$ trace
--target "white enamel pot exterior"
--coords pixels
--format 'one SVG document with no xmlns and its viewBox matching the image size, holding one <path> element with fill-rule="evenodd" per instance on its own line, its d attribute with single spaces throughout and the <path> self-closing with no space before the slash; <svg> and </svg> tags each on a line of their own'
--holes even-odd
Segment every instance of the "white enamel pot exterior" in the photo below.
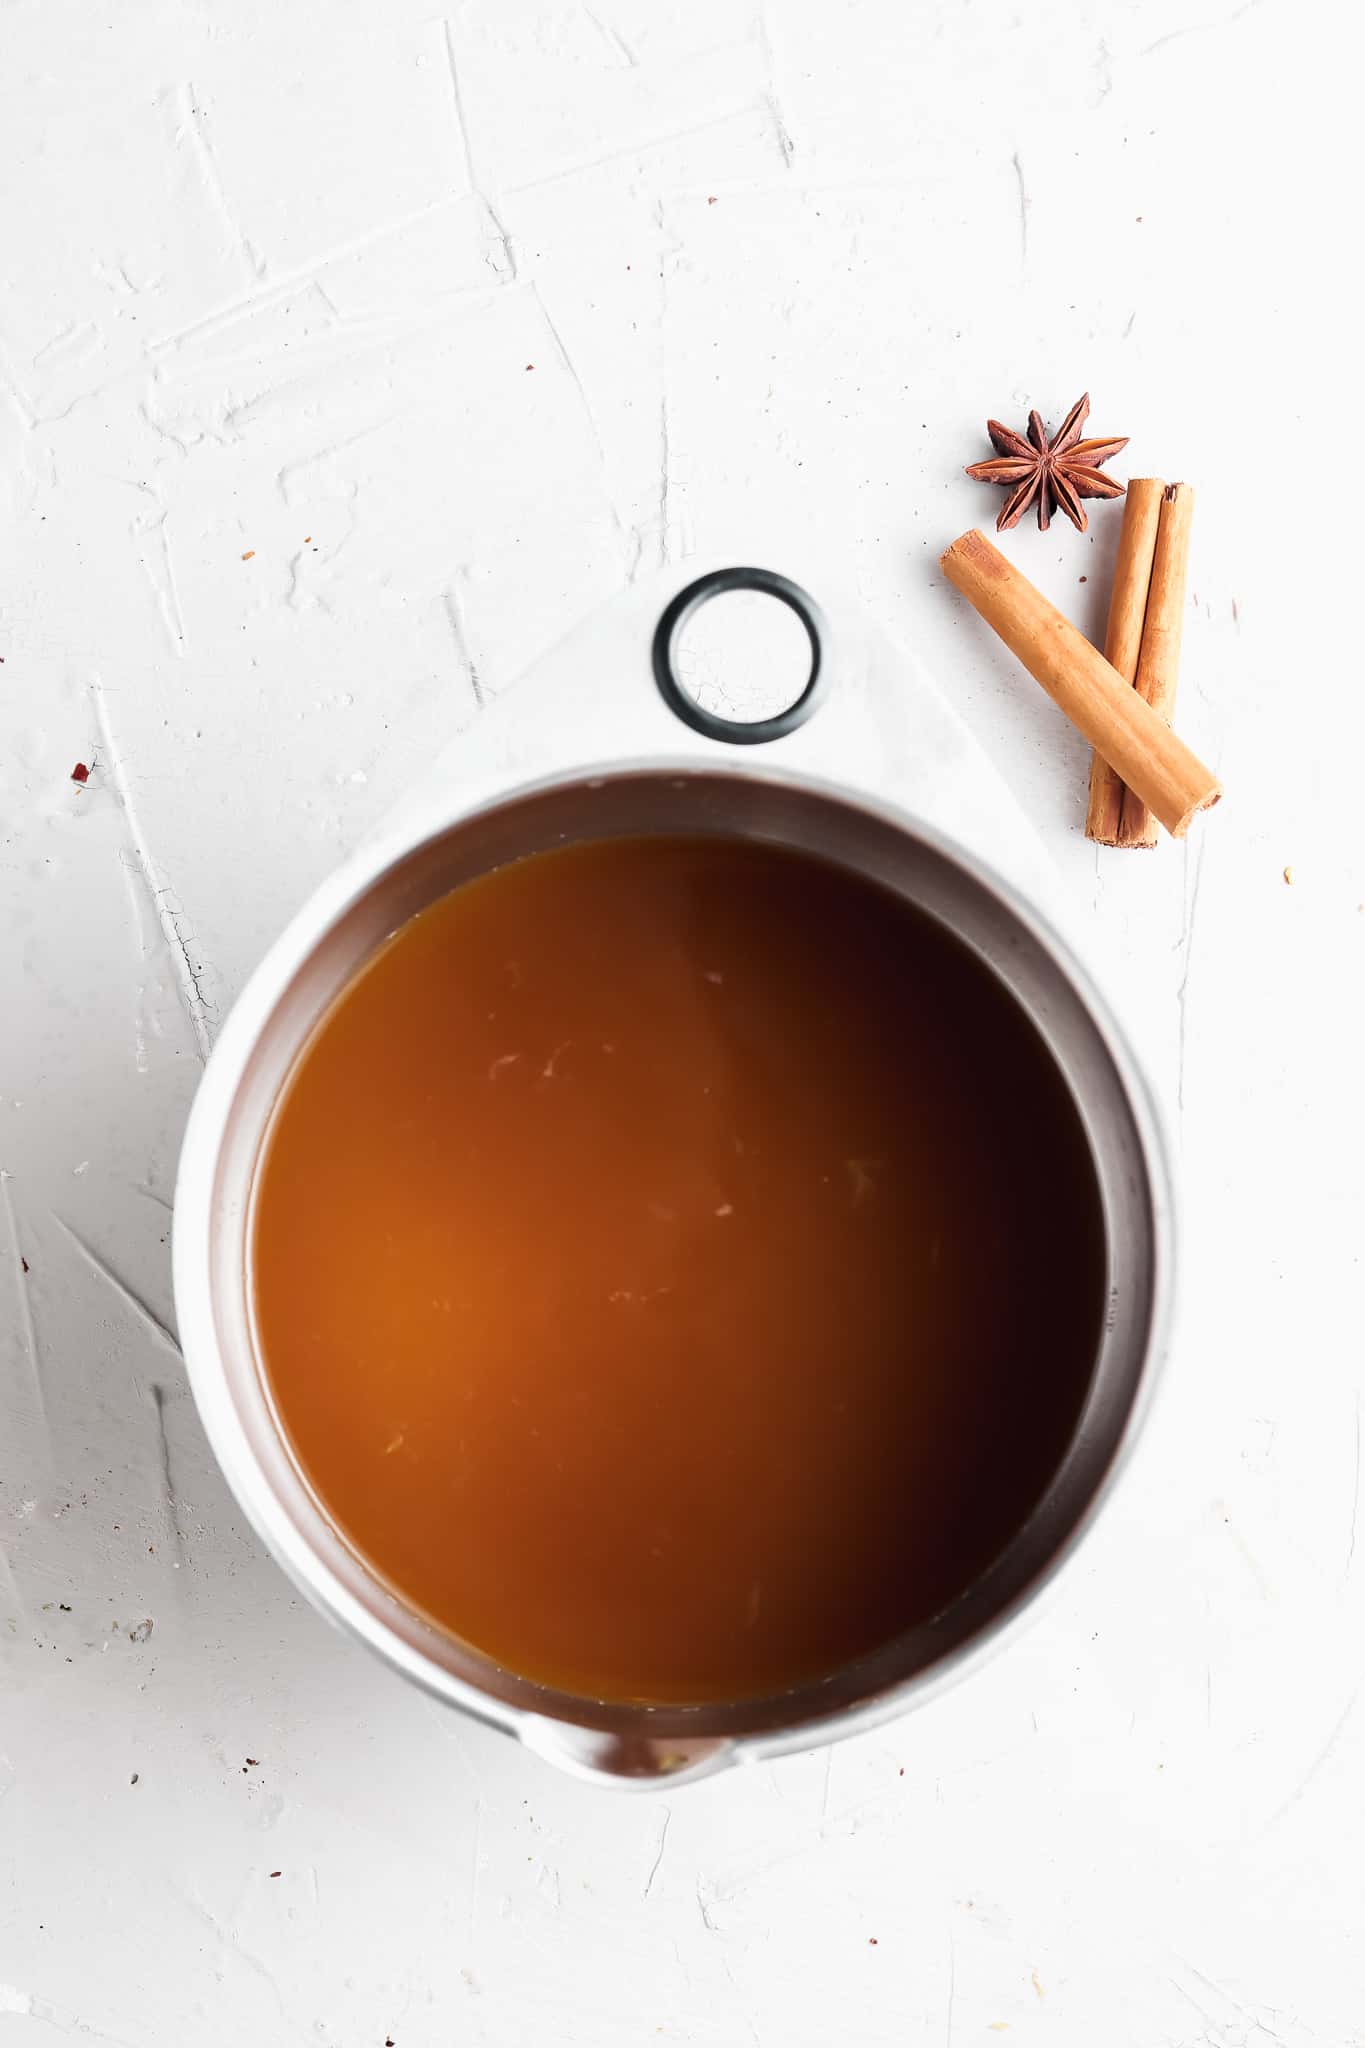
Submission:
<svg viewBox="0 0 1365 2048">
<path fill-rule="evenodd" d="M 195 1397 L 215 1452 L 242 1509 L 285 1571 L 323 1612 L 428 1691 L 580 1774 L 643 1787 L 812 1746 L 900 1714 L 997 1643 L 1070 1553 L 1111 1486 L 1146 1412 L 1170 1314 L 1173 1226 L 1170 1175 L 1158 1114 L 1105 1000 L 1050 918 L 1016 878 L 1044 874 L 1024 833 L 1002 835 L 1003 793 L 914 664 L 878 639 L 854 607 L 805 614 L 819 669 L 800 718 L 761 736 L 683 724 L 651 675 L 672 645 L 657 623 L 695 602 L 668 584 L 612 604 L 466 733 L 413 796 L 301 910 L 252 977 L 218 1038 L 193 1110 L 181 1159 L 174 1222 L 175 1290 L 180 1330 Z M 580 839 L 679 831 L 737 835 L 805 849 L 871 877 L 945 922 L 1007 984 L 1042 1033 L 1069 1085 L 1087 1131 L 1102 1195 L 1107 1253 L 1107 1304 L 1086 1404 L 1060 1472 L 1003 1557 L 944 1614 L 821 1683 L 773 1698 L 699 1707 L 613 1705 L 561 1694 L 523 1679 L 428 1625 L 374 1578 L 334 1529 L 295 1466 L 278 1425 L 253 1343 L 247 1258 L 252 1181 L 271 1106 L 313 1023 L 365 960 L 401 923 L 457 885 L 515 858 Z M 726 572 L 750 584 L 761 572 Z"/>
</svg>

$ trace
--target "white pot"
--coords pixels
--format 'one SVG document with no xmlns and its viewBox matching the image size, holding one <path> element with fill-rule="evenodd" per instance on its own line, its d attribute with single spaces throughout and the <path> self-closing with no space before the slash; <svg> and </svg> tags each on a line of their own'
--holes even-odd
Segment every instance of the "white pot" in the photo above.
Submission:
<svg viewBox="0 0 1365 2048">
<path fill-rule="evenodd" d="M 673 643 L 656 631 L 662 614 L 701 601 L 673 580 L 608 605 L 471 728 L 406 803 L 298 914 L 253 975 L 219 1036 L 189 1122 L 176 1193 L 173 1266 L 179 1327 L 195 1397 L 215 1452 L 245 1514 L 285 1570 L 314 1604 L 416 1683 L 578 1773 L 646 1786 L 852 1734 L 902 1712 L 983 1653 L 1034 1598 L 1090 1523 L 1143 1419 L 1169 1318 L 1173 1227 L 1168 1159 L 1148 1090 L 1105 1002 L 1050 918 L 1017 885 L 1021 871 L 1044 899 L 1049 882 L 1004 793 L 922 673 L 847 605 L 805 611 L 820 673 L 802 711 L 778 736 L 695 730 L 680 720 L 652 679 Z M 589 837 L 694 831 L 755 836 L 836 860 L 898 892 L 947 924 L 1010 988 L 1045 1038 L 1070 1086 L 1092 1146 L 1105 1217 L 1108 1303 L 1086 1404 L 1055 1482 L 1001 1559 L 942 1615 L 824 1682 L 762 1701 L 676 1708 L 596 1703 L 535 1685 L 431 1627 L 374 1578 L 329 1522 L 288 1452 L 253 1345 L 247 1263 L 252 1179 L 273 1101 L 313 1023 L 367 957 L 404 921 L 460 883 L 518 856 Z M 800 591 L 774 591 L 799 608 Z"/>
</svg>

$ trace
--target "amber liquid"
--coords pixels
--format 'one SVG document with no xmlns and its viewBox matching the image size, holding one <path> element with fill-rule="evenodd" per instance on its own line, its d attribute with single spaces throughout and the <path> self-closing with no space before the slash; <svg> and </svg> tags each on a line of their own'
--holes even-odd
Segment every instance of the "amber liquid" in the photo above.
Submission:
<svg viewBox="0 0 1365 2048">
<path fill-rule="evenodd" d="M 815 859 L 739 840 L 656 838 L 590 844 L 522 860 L 453 893 L 402 928 L 333 1004 L 304 1051 L 278 1105 L 258 1176 L 252 1239 L 257 1342 L 296 1459 L 331 1519 L 376 1574 L 443 1628 L 525 1676 L 593 1698 L 693 1702 L 766 1694 L 821 1676 L 942 1611 L 999 1555 L 1054 1475 L 1083 1402 L 1100 1326 L 1103 1255 L 1095 1177 L 1077 1114 L 1050 1056 L 1012 998 L 960 943 L 889 893 Z"/>
</svg>

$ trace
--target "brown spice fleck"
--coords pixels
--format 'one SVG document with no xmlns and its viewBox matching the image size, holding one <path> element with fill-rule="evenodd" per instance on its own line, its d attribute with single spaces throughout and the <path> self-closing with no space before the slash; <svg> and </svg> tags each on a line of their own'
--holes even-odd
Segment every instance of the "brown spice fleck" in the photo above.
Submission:
<svg viewBox="0 0 1365 2048">
<path fill-rule="evenodd" d="M 130 1785 L 135 1786 L 138 1784 L 140 1774 L 137 1772 L 132 1772 L 130 1780 Z"/>
<path fill-rule="evenodd" d="M 1283 871 L 1283 879 L 1286 885 L 1293 886 L 1295 878 L 1293 866 L 1286 865 Z"/>
<path fill-rule="evenodd" d="M 275 1870 L 268 1874 L 272 1879 L 279 1878 L 283 1873 L 279 1870 Z"/>
<path fill-rule="evenodd" d="M 248 1756 L 245 1760 L 246 1765 L 252 1767 L 257 1767 L 259 1760 Z"/>
<path fill-rule="evenodd" d="M 90 771 L 87 765 L 78 761 L 71 771 L 70 779 L 79 784 L 85 784 L 88 780 Z"/>
<path fill-rule="evenodd" d="M 241 558 L 244 562 L 254 558 L 255 550 L 248 550 L 242 554 Z"/>
<path fill-rule="evenodd" d="M 23 1274 L 27 1275 L 30 1269 L 27 1260 L 21 1256 L 21 1267 Z"/>
</svg>

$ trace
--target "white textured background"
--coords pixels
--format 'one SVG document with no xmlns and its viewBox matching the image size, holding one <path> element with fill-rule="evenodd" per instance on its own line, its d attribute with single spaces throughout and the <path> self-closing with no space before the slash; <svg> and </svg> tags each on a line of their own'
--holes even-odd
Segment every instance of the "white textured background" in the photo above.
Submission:
<svg viewBox="0 0 1365 2048">
<path fill-rule="evenodd" d="M 0 50 L 0 2042 L 160 2048 L 415 2048 L 1047 2043 L 1090 2048 L 1303 2048 L 1365 2042 L 1365 1530 L 1360 1539 L 1365 936 L 1354 428 L 1358 27 L 1343 9 L 1279 0 L 936 0 L 468 1 L 452 11 L 350 0 L 2 0 Z M 167 1196 L 199 1062 L 245 973 L 287 914 L 458 726 L 585 611 L 643 571 L 738 538 L 773 564 L 821 559 L 927 659 L 1048 840 L 1100 948 L 1125 956 L 1131 1026 L 1179 1108 L 1188 1306 L 1164 1404 L 1133 1474 L 1037 1628 L 965 1687 L 886 1734 L 664 1799 L 611 1800 L 431 1707 L 304 1611 L 243 1529 L 202 1443 L 171 1333 Z M 990 413 L 1057 417 L 1088 383 L 1096 430 L 1133 436 L 1116 470 L 1189 476 L 1201 488 L 1180 722 L 1231 791 L 1184 851 L 1099 856 L 1081 840 L 1085 750 L 935 576 L 937 549 L 998 502 L 960 477 Z M 1098 507 L 1093 539 L 1021 528 L 1010 551 L 1096 631 L 1118 511 Z"/>
</svg>

